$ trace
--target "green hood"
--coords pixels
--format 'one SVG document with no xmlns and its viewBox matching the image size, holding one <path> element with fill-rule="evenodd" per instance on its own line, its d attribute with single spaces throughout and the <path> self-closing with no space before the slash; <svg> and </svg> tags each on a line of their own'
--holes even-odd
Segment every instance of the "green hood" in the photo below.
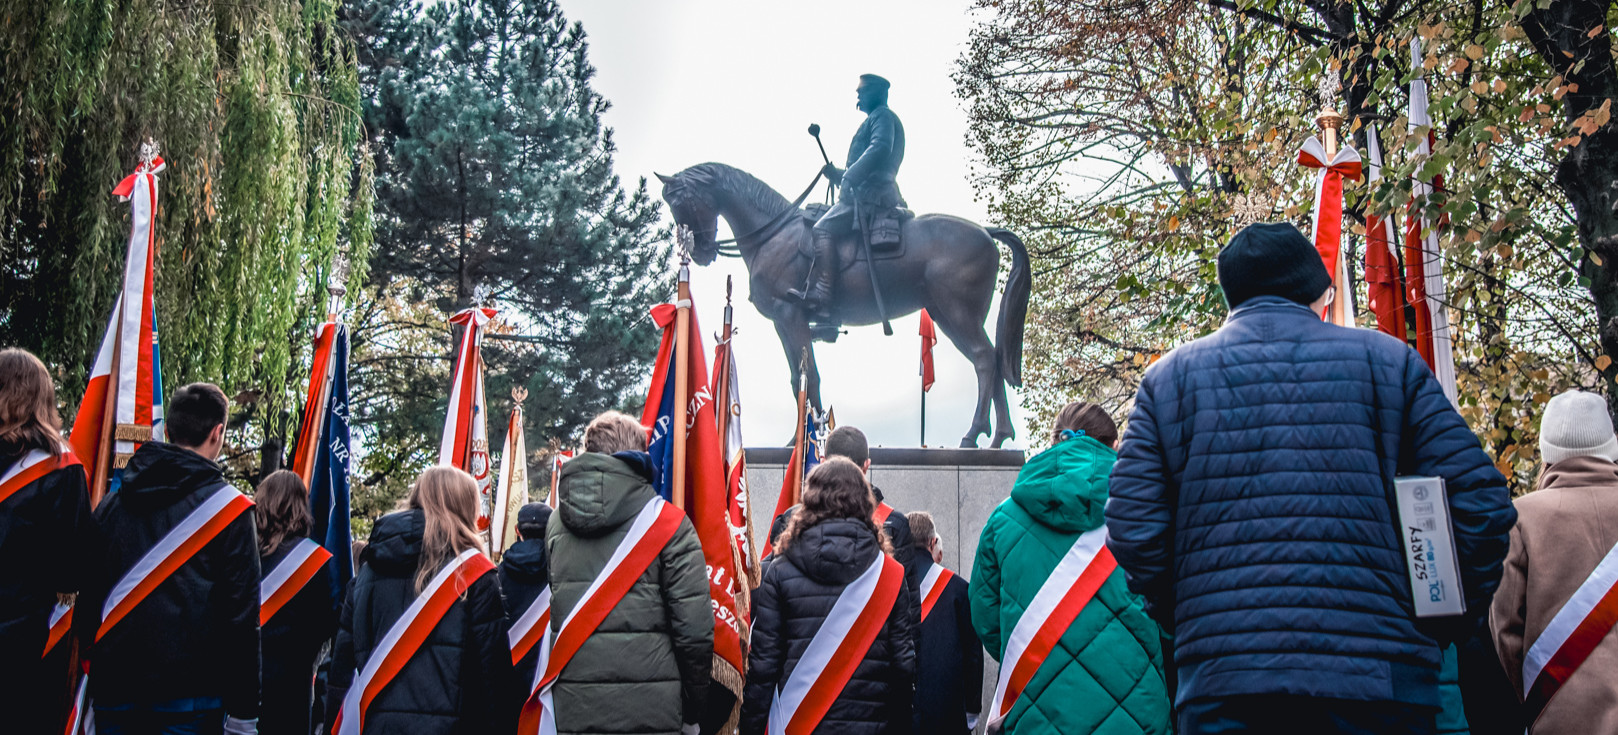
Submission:
<svg viewBox="0 0 1618 735">
<path fill-rule="evenodd" d="M 654 493 L 649 480 L 617 456 L 595 453 L 583 453 L 563 465 L 558 483 L 560 495 L 559 513 L 564 526 L 575 535 L 588 538 L 603 535 L 616 529 L 639 513 Z"/>
<path fill-rule="evenodd" d="M 1079 437 L 1062 441 L 1030 459 L 1020 472 L 1011 494 L 1011 499 L 1038 522 L 1064 533 L 1084 532 L 1102 526 L 1103 510 L 1108 497 L 1108 479 L 1117 455 L 1115 451 L 1091 437 Z"/>
</svg>

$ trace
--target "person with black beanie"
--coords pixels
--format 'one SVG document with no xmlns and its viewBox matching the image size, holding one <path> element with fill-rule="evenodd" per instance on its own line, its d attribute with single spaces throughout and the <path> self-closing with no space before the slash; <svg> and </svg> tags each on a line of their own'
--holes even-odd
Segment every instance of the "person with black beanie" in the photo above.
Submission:
<svg viewBox="0 0 1618 735">
<path fill-rule="evenodd" d="M 544 503 L 530 503 L 520 507 L 516 528 L 519 540 L 503 553 L 498 570 L 500 584 L 508 626 L 515 626 L 550 583 L 548 558 L 545 542 L 546 529 L 553 510 Z M 533 681 L 539 651 L 536 645 L 516 663 L 517 679 L 527 685 Z M 525 699 L 528 693 L 526 689 L 522 693 Z"/>
</svg>

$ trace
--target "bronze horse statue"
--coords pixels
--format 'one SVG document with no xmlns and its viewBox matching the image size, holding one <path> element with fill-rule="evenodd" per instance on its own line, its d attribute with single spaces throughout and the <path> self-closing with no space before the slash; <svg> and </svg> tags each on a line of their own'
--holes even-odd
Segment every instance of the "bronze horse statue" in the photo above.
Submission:
<svg viewBox="0 0 1618 735">
<path fill-rule="evenodd" d="M 1008 411 L 1006 386 L 1021 387 L 1021 354 L 1031 283 L 1027 249 L 1013 233 L 944 214 L 925 214 L 905 221 L 901 229 L 902 252 L 875 259 L 883 304 L 879 307 L 872 285 L 869 260 L 863 255 L 843 259 L 843 271 L 836 277 L 831 315 L 841 324 L 870 325 L 890 316 L 902 316 L 925 308 L 955 347 L 971 361 L 977 374 L 978 399 L 972 423 L 960 446 L 975 447 L 979 436 L 989 433 L 992 404 L 994 417 L 993 448 L 1015 435 Z M 750 174 L 722 163 L 703 163 L 669 176 L 657 174 L 676 224 L 692 230 L 692 257 L 700 265 L 709 265 L 722 250 L 716 238 L 718 219 L 723 217 L 733 233 L 738 233 L 735 248 L 749 270 L 750 302 L 774 324 L 791 366 L 794 395 L 800 382 L 799 356 L 808 350 L 806 385 L 811 406 L 820 411 L 819 376 L 813 355 L 810 313 L 787 292 L 806 283 L 811 223 L 796 205 Z M 993 344 L 984 329 L 997 280 L 1000 257 L 995 241 L 1007 245 L 1013 262 L 1002 297 Z"/>
</svg>

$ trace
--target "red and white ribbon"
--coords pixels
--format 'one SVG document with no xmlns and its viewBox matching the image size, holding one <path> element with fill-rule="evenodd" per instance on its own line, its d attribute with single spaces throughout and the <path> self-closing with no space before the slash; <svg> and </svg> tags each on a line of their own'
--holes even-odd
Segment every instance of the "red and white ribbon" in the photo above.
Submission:
<svg viewBox="0 0 1618 735">
<path fill-rule="evenodd" d="M 0 476 L 0 503 L 3 503 L 23 488 L 56 470 L 75 465 L 79 463 L 74 453 L 67 451 L 55 456 L 43 450 L 35 449 L 26 453 Z"/>
<path fill-rule="evenodd" d="M 1527 651 L 1522 666 L 1523 696 L 1531 714 L 1537 716 L 1564 683 L 1605 639 L 1618 621 L 1618 546 L 1614 546 L 1554 616 Z"/>
<path fill-rule="evenodd" d="M 948 583 L 955 576 L 953 572 L 945 568 L 940 564 L 934 563 L 922 580 L 920 591 L 921 600 L 920 615 L 920 620 L 925 621 L 932 609 L 947 587 Z"/>
<path fill-rule="evenodd" d="M 535 680 L 520 714 L 519 732 L 525 734 L 556 735 L 554 703 L 551 692 L 558 677 L 580 648 L 661 552 L 678 529 L 684 513 L 655 495 L 633 519 L 628 530 L 601 571 L 560 625 L 544 665 L 536 668 Z"/>
<path fill-rule="evenodd" d="M 261 598 L 260 625 L 267 623 L 275 614 L 313 579 L 332 557 L 331 553 L 313 540 L 305 538 L 301 540 L 261 583 Z"/>
<path fill-rule="evenodd" d="M 536 671 L 543 672 L 548 656 L 552 591 L 547 584 L 520 618 L 513 624 L 508 632 L 508 642 L 514 666 L 538 645 L 540 652 L 540 658 Z"/>
<path fill-rule="evenodd" d="M 103 608 L 101 624 L 96 635 L 98 641 L 156 588 L 227 527 L 234 520 L 253 505 L 253 501 L 229 485 L 223 485 L 205 500 L 172 529 L 131 568 L 111 590 Z"/>
<path fill-rule="evenodd" d="M 93 709 L 88 693 L 88 676 L 81 676 L 72 701 L 65 731 L 65 735 L 94 735 L 96 731 L 94 722 Z"/>
<path fill-rule="evenodd" d="M 71 628 L 73 616 L 72 612 L 73 606 L 58 602 L 53 608 L 49 618 L 48 637 L 41 657 L 48 655 L 66 635 Z"/>
<path fill-rule="evenodd" d="M 474 582 L 495 569 L 492 563 L 479 549 L 469 549 L 462 552 L 438 572 L 402 615 L 395 621 L 373 651 L 365 666 L 354 678 L 334 722 L 333 732 L 339 735 L 358 735 L 363 729 L 366 713 L 372 701 L 393 679 L 418 650 L 452 605 L 460 599 Z"/>
<path fill-rule="evenodd" d="M 1105 525 L 1080 535 L 1040 588 L 1014 627 L 1008 639 L 988 717 L 989 726 L 994 727 L 1004 720 L 1013 708 L 1019 696 L 1065 632 L 1116 568 L 1117 563 L 1106 546 L 1107 534 Z"/>
<path fill-rule="evenodd" d="M 478 524 L 480 530 L 486 528 L 491 514 L 490 473 L 487 431 L 487 414 L 484 396 L 483 366 L 480 349 L 485 327 L 498 313 L 493 309 L 479 307 L 461 310 L 450 319 L 450 323 L 466 327 L 456 361 L 447 417 L 441 440 L 439 464 L 457 467 L 471 475 L 477 483 L 480 497 Z"/>
<path fill-rule="evenodd" d="M 884 502 L 878 502 L 873 513 L 873 521 L 879 527 L 883 526 L 894 511 L 894 508 Z"/>
<path fill-rule="evenodd" d="M 903 567 L 885 554 L 878 554 L 865 571 L 844 589 L 806 648 L 791 676 L 777 688 L 770 709 L 767 732 L 771 735 L 807 735 L 813 732 L 845 686 L 886 622 L 903 584 Z"/>
<path fill-rule="evenodd" d="M 1338 291 L 1338 298 L 1348 299 L 1345 259 L 1340 257 L 1343 210 L 1343 179 L 1358 180 L 1361 176 L 1361 164 L 1359 155 L 1352 146 L 1340 148 L 1334 155 L 1328 157 L 1322 143 L 1312 135 L 1304 143 L 1298 154 L 1298 163 L 1308 168 L 1317 169 L 1312 239 L 1326 269 Z M 1346 309 L 1336 311 L 1352 322 Z"/>
</svg>

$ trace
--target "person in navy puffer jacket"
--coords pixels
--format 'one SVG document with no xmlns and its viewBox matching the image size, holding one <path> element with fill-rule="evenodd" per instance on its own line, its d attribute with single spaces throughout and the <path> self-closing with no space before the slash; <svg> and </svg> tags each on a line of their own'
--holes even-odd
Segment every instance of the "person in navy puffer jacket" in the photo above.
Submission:
<svg viewBox="0 0 1618 735">
<path fill-rule="evenodd" d="M 1368 329 L 1343 328 L 1322 321 L 1320 314 L 1334 296 L 1326 270 L 1312 244 L 1291 224 L 1257 224 L 1240 231 L 1218 257 L 1218 276 L 1231 312 L 1223 328 L 1171 352 L 1145 372 L 1110 481 L 1109 547 L 1158 622 L 1174 633 L 1180 732 L 1426 733 L 1434 730 L 1442 640 L 1474 628 L 1499 582 L 1515 514 L 1504 482 L 1419 355 L 1398 340 Z M 1462 619 L 1415 619 L 1392 491 L 1393 478 L 1406 475 L 1443 477 L 1447 484 L 1467 609 Z"/>
</svg>

